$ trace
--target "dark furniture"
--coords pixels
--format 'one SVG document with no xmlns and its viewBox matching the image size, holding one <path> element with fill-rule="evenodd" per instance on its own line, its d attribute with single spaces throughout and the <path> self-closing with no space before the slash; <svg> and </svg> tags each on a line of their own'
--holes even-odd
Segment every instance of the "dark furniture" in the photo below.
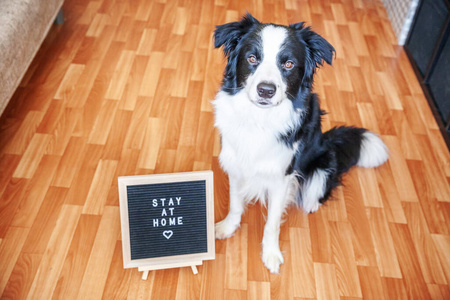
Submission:
<svg viewBox="0 0 450 300">
<path fill-rule="evenodd" d="M 450 149 L 450 48 L 450 28 L 449 24 L 450 14 L 450 0 L 421 0 L 418 6 L 408 38 L 404 47 L 409 58 L 412 64 L 433 112 L 436 118 L 447 145 Z"/>
</svg>

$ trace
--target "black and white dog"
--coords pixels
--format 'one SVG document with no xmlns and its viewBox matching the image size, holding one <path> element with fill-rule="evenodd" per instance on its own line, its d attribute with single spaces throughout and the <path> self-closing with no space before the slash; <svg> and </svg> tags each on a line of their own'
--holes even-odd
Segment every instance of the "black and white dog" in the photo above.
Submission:
<svg viewBox="0 0 450 300">
<path fill-rule="evenodd" d="M 379 137 L 366 129 L 351 127 L 339 127 L 323 133 L 321 129 L 321 116 L 325 113 L 320 109 L 317 95 L 312 92 L 313 76 L 317 68 L 325 62 L 331 64 L 335 50 L 327 41 L 302 23 L 286 26 L 261 23 L 248 13 L 241 21 L 217 26 L 214 34 L 215 48 L 223 47 L 227 62 L 222 86 L 213 103 L 215 110 L 215 126 L 220 130 L 222 146 L 219 158 L 221 166 L 229 174 L 230 194 L 230 210 L 226 218 L 215 225 L 216 238 L 223 239 L 232 236 L 239 226 L 246 203 L 257 198 L 269 206 L 262 244 L 262 259 L 266 267 L 273 273 L 278 273 L 283 260 L 278 241 L 282 215 L 289 204 L 296 203 L 308 213 L 315 212 L 340 182 L 340 177 L 353 166 L 372 167 L 379 166 L 388 159 L 387 149 Z"/>
</svg>

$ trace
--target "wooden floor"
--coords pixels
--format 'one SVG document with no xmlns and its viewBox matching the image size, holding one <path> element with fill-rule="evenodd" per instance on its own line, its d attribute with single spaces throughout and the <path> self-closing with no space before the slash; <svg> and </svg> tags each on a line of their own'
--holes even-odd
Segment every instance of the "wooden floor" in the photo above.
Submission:
<svg viewBox="0 0 450 300">
<path fill-rule="evenodd" d="M 370 0 L 202 1 L 160 1 L 66 0 L 64 5 L 65 25 L 54 26 L 0 121 L 0 293 L 2 299 L 117 299 L 305 299 L 450 299 L 450 156 L 404 51 L 398 46 L 381 1 Z M 247 10 L 265 22 L 290 23 L 306 21 L 335 46 L 338 55 L 333 67 L 328 66 L 319 71 L 315 87 L 328 114 L 324 119 L 324 129 L 343 124 L 364 126 L 380 134 L 390 149 L 390 161 L 377 169 L 352 169 L 330 202 L 314 214 L 307 215 L 291 208 L 281 231 L 280 242 L 285 259 L 280 275 L 270 274 L 261 263 L 260 254 L 265 210 L 258 204 L 247 209 L 241 228 L 232 239 L 216 242 L 216 259 L 199 267 L 199 274 L 194 276 L 189 268 L 154 271 L 145 282 L 136 269 L 123 270 L 122 259 L 117 176 L 213 169 L 215 178 L 215 220 L 226 216 L 228 203 L 228 183 L 218 164 L 220 141 L 213 127 L 213 112 L 209 102 L 219 87 L 224 63 L 221 51 L 212 49 L 212 33 L 215 25 L 237 20 Z"/>
</svg>

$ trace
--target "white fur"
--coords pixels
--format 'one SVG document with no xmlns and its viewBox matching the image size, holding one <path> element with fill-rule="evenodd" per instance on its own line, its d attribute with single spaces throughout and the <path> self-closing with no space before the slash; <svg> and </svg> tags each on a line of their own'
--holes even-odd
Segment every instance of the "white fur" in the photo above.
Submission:
<svg viewBox="0 0 450 300">
<path fill-rule="evenodd" d="M 279 133 L 286 132 L 298 121 L 298 114 L 293 110 L 292 106 L 288 101 L 284 101 L 279 105 L 270 109 L 261 109 L 250 102 L 244 90 L 235 95 L 231 96 L 224 92 L 219 92 L 213 104 L 215 108 L 215 126 L 220 129 L 222 140 L 222 147 L 219 159 L 222 167 L 230 176 L 239 178 L 238 196 L 248 201 L 254 198 L 265 200 L 268 186 L 276 179 L 283 177 L 295 151 L 279 141 Z"/>
<path fill-rule="evenodd" d="M 308 180 L 305 185 L 301 192 L 302 196 L 302 200 L 301 205 L 305 212 L 310 213 L 314 212 L 318 210 L 321 204 L 319 201 L 324 195 L 325 192 L 328 173 L 324 170 L 318 169 L 313 174 Z"/>
<path fill-rule="evenodd" d="M 361 144 L 360 157 L 356 165 L 363 167 L 368 168 L 376 167 L 384 163 L 389 157 L 387 148 L 381 139 L 373 132 L 368 131 L 363 134 L 362 146 Z"/>
<path fill-rule="evenodd" d="M 276 93 L 270 100 L 272 104 L 264 107 L 268 108 L 274 105 L 278 105 L 285 99 L 286 85 L 281 76 L 277 63 L 277 56 L 281 49 L 283 43 L 287 36 L 287 32 L 285 28 L 277 27 L 271 25 L 266 27 L 261 31 L 261 35 L 263 52 L 263 60 L 258 67 L 255 73 L 250 76 L 247 80 L 246 90 L 251 101 L 253 101 L 258 106 L 257 101 L 259 97 L 257 90 L 257 85 L 262 82 L 273 83 L 276 87 Z"/>
<path fill-rule="evenodd" d="M 230 182 L 230 212 L 224 220 L 215 225 L 216 237 L 220 239 L 231 237 L 239 226 L 242 214 L 245 208 L 245 203 L 254 199 L 259 199 L 265 203 L 268 199 L 268 217 L 264 232 L 262 259 L 268 269 L 275 274 L 279 271 L 279 267 L 284 261 L 278 245 L 278 240 L 282 215 L 289 201 L 288 192 L 293 176 L 285 176 L 285 171 L 289 165 L 295 150 L 278 141 L 279 133 L 288 131 L 298 120 L 298 114 L 287 100 L 269 109 L 262 109 L 253 104 L 249 99 L 247 94 L 244 90 L 235 95 L 231 96 L 224 92 L 219 92 L 213 102 L 215 108 L 216 120 L 215 126 L 220 129 L 222 140 L 222 147 L 219 159 L 222 168 L 228 173 Z"/>
</svg>

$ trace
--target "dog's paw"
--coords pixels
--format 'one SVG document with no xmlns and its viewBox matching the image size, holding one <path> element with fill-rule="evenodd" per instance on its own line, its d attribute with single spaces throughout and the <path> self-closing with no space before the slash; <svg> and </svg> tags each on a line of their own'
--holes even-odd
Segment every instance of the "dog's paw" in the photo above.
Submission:
<svg viewBox="0 0 450 300">
<path fill-rule="evenodd" d="M 225 219 L 215 224 L 215 238 L 218 239 L 225 239 L 231 237 L 239 226 L 239 224 L 232 224 L 226 217 Z"/>
<path fill-rule="evenodd" d="M 280 265 L 284 263 L 284 259 L 282 254 L 280 250 L 270 249 L 272 250 L 263 250 L 262 256 L 262 260 L 267 269 L 272 273 L 278 274 L 279 272 Z"/>
<path fill-rule="evenodd" d="M 302 205 L 303 210 L 307 213 L 313 213 L 317 211 L 320 207 L 322 204 L 318 201 L 312 201 L 304 203 Z"/>
</svg>

